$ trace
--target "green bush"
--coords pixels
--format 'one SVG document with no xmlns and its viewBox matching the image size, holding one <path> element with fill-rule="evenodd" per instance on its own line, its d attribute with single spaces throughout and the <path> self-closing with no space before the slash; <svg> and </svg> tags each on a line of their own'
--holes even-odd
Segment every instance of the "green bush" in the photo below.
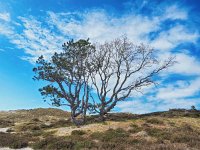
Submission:
<svg viewBox="0 0 200 150">
<path fill-rule="evenodd" d="M 199 148 L 200 148 L 200 142 L 199 144 L 200 138 L 200 134 L 199 130 L 197 130 L 193 129 L 190 125 L 186 124 L 185 124 L 180 127 L 173 130 L 173 134 L 171 136 L 171 140 L 172 142 L 181 143 L 186 143 L 192 147 Z M 196 145 L 197 147 L 194 146 Z"/>
<path fill-rule="evenodd" d="M 10 146 L 10 148 L 18 149 L 27 147 L 28 146 L 28 142 L 23 140 L 15 140 Z"/>
<path fill-rule="evenodd" d="M 150 128 L 148 128 L 144 130 L 148 133 L 147 134 L 153 137 L 155 137 L 160 141 L 162 142 L 164 140 L 170 140 L 171 136 L 171 132 L 165 129 Z"/>
<path fill-rule="evenodd" d="M 22 137 L 18 135 L 8 133 L 4 133 L 0 132 L 0 147 L 4 147 L 17 148 L 23 148 L 28 146 L 28 142 L 26 138 L 24 137 Z"/>
<path fill-rule="evenodd" d="M 32 121 L 35 122 L 39 122 L 41 121 L 37 118 L 33 118 Z"/>
<path fill-rule="evenodd" d="M 74 149 L 77 149 L 75 150 L 80 149 L 85 149 L 85 148 L 89 149 L 93 149 L 97 146 L 96 145 L 93 141 L 87 139 L 87 140 L 80 141 L 76 142 L 75 147 L 74 145 Z"/>
<path fill-rule="evenodd" d="M 86 132 L 81 130 L 73 130 L 71 133 L 71 135 L 82 135 L 86 134 Z"/>
<path fill-rule="evenodd" d="M 142 128 L 140 127 L 136 124 L 132 124 L 130 125 L 131 129 L 129 129 L 129 132 L 132 133 L 136 133 L 142 131 Z"/>
<path fill-rule="evenodd" d="M 0 119 L 0 128 L 9 127 L 14 125 L 14 122 L 13 122 L 9 120 Z"/>
<path fill-rule="evenodd" d="M 32 146 L 34 149 L 55 150 L 71 150 L 75 149 L 76 150 L 80 149 L 89 148 L 87 149 L 93 148 L 95 147 L 95 143 L 91 140 L 90 139 L 78 138 L 78 136 L 76 136 L 72 135 L 74 136 L 59 137 L 51 136 L 47 137 L 44 139 L 37 141 L 36 142 L 32 144 Z"/>
<path fill-rule="evenodd" d="M 40 125 L 37 124 L 32 122 L 28 122 L 30 123 L 25 123 L 17 127 L 18 132 L 19 131 L 24 131 L 22 132 L 27 131 L 33 131 L 40 130 L 41 129 Z"/>
<path fill-rule="evenodd" d="M 163 125 L 165 123 L 163 121 L 157 118 L 149 118 L 151 119 L 147 119 L 146 122 L 147 123 L 154 124 Z"/>
<path fill-rule="evenodd" d="M 50 127 L 54 127 L 52 128 L 59 127 L 63 127 L 72 126 L 73 125 L 71 121 L 69 120 L 68 120 L 61 119 L 57 121 L 53 123 L 52 123 Z"/>
<path fill-rule="evenodd" d="M 113 129 L 108 129 L 107 131 L 103 132 L 95 132 L 92 134 L 91 135 L 92 138 L 98 139 L 102 141 L 114 141 L 125 138 L 129 137 L 129 133 L 124 130 L 120 128 L 119 128 L 115 130 Z"/>
<path fill-rule="evenodd" d="M 45 149 L 50 150 L 48 149 L 57 150 L 66 150 L 70 149 L 68 150 L 74 149 L 75 143 L 75 142 L 68 138 L 62 137 L 48 137 L 44 139 L 36 142 L 31 146 L 35 149 Z"/>
</svg>

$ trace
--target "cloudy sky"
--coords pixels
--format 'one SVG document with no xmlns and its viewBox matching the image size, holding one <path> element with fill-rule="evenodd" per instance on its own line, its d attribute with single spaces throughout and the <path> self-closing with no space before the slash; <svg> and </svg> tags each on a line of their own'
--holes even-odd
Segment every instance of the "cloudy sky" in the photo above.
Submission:
<svg viewBox="0 0 200 150">
<path fill-rule="evenodd" d="M 41 83 L 32 81 L 33 74 L 32 70 L 35 60 L 41 55 L 48 57 L 56 51 L 62 50 L 62 44 L 70 39 L 90 38 L 92 42 L 101 42 L 125 35 L 135 44 L 143 43 L 148 44 L 152 47 L 157 50 L 158 55 L 163 59 L 170 55 L 176 56 L 177 64 L 163 73 L 158 86 L 145 89 L 143 95 L 137 94 L 127 101 L 119 103 L 116 110 L 120 110 L 126 112 L 143 113 L 147 112 L 168 110 L 170 108 L 189 108 L 193 105 L 200 109 L 200 27 L 200 1 L 194 0 L 103 0 L 9 0 L 1 0 L 0 3 L 0 110 L 4 110 L 41 107 L 51 107 L 46 103 L 44 103 L 37 89 L 42 86 Z"/>
</svg>

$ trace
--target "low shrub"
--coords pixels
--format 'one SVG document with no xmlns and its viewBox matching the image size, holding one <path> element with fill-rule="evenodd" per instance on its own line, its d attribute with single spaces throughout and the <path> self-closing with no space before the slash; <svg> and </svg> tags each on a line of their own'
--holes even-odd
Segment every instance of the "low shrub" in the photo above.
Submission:
<svg viewBox="0 0 200 150">
<path fill-rule="evenodd" d="M 82 130 L 73 130 L 71 133 L 71 135 L 82 135 L 86 134 L 86 132 Z"/>
<path fill-rule="evenodd" d="M 33 118 L 32 121 L 35 122 L 39 122 L 41 121 L 37 118 Z"/>
<path fill-rule="evenodd" d="M 14 125 L 14 122 L 13 122 L 9 120 L 0 119 L 0 128 L 9 127 Z"/>
<path fill-rule="evenodd" d="M 157 118 L 149 118 L 151 119 L 147 119 L 146 122 L 147 123 L 161 125 L 165 124 L 164 123 L 163 121 Z"/>
<path fill-rule="evenodd" d="M 57 150 L 71 150 L 75 149 L 76 150 L 86 148 L 90 149 L 95 147 L 95 142 L 89 139 L 80 138 L 77 136 L 72 135 L 74 136 L 59 137 L 51 136 L 47 137 L 44 139 L 37 141 L 31 145 L 35 149 L 50 150 L 48 149 Z"/>
<path fill-rule="evenodd" d="M 28 122 L 30 123 L 25 123 L 21 125 L 17 126 L 17 129 L 20 133 L 20 131 L 24 132 L 25 131 L 33 131 L 40 130 L 41 129 L 40 125 L 32 122 Z"/>
<path fill-rule="evenodd" d="M 131 133 L 136 133 L 142 131 L 142 128 L 140 127 L 136 124 L 132 124 L 130 125 L 131 129 L 127 130 Z"/>
<path fill-rule="evenodd" d="M 152 144 L 147 143 L 146 144 L 140 145 L 139 144 L 136 148 L 135 146 L 136 150 L 189 150 L 189 149 L 186 144 L 181 144 L 177 143 L 171 144 L 170 143 L 164 144 L 156 144 L 150 143 Z"/>
<path fill-rule="evenodd" d="M 0 132 L 0 147 L 5 147 L 16 148 L 14 149 L 19 148 L 23 148 L 28 146 L 28 142 L 26 138 L 24 137 L 22 137 L 18 135 L 8 133 L 4 133 Z"/>
<path fill-rule="evenodd" d="M 52 123 L 50 127 L 54 128 L 57 127 L 64 127 L 71 126 L 74 124 L 69 120 L 59 119 L 61 120 L 55 121 L 57 122 Z"/>
<path fill-rule="evenodd" d="M 73 141 L 72 139 L 64 137 L 56 137 L 50 136 L 52 137 L 48 137 L 39 141 L 35 142 L 32 146 L 34 149 L 38 149 L 47 150 L 51 149 L 54 150 L 69 150 L 74 149 L 76 142 L 79 142 L 77 141 Z"/>
<path fill-rule="evenodd" d="M 180 127 L 173 130 L 173 134 L 171 136 L 171 142 L 176 143 L 184 143 L 188 145 L 193 148 L 200 149 L 200 133 L 199 131 L 194 129 L 190 126 L 186 124 L 185 124 Z"/>
<path fill-rule="evenodd" d="M 53 134 L 54 134 L 58 131 L 55 130 L 53 131 L 43 132 L 42 135 L 44 138 L 51 136 L 53 136 Z"/>
<path fill-rule="evenodd" d="M 151 136 L 157 138 L 159 142 L 160 141 L 161 142 L 165 140 L 170 140 L 171 139 L 171 135 L 172 133 L 166 129 L 162 129 L 152 128 L 146 128 L 145 130 L 149 136 Z"/>
<path fill-rule="evenodd" d="M 115 141 L 121 139 L 123 139 L 129 137 L 129 133 L 124 130 L 120 128 L 119 128 L 115 130 L 113 129 L 108 129 L 107 131 L 103 132 L 95 132 L 92 134 L 91 135 L 92 138 L 98 139 L 102 141 Z"/>
<path fill-rule="evenodd" d="M 74 149 L 78 150 L 79 149 L 95 149 L 97 147 L 95 143 L 93 141 L 86 139 L 88 140 L 78 141 L 77 141 L 74 147 Z"/>
</svg>

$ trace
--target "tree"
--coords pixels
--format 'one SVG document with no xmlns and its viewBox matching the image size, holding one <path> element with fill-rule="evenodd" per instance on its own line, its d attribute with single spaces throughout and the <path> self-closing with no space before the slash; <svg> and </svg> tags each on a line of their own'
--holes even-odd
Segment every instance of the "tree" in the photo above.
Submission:
<svg viewBox="0 0 200 150">
<path fill-rule="evenodd" d="M 87 40 L 80 40 L 76 42 L 72 40 L 63 45 L 63 52 L 54 54 L 49 61 L 45 60 L 43 56 L 39 57 L 36 63 L 38 65 L 33 70 L 36 75 L 33 79 L 47 81 L 48 85 L 45 86 L 39 90 L 44 97 L 44 99 L 50 98 L 52 105 L 57 106 L 68 106 L 71 111 L 71 119 L 74 124 L 79 125 L 85 122 L 85 119 L 87 108 L 89 96 L 89 88 L 88 83 L 89 75 L 89 71 L 87 71 L 88 57 L 93 50 L 94 52 L 94 46 Z"/>
<path fill-rule="evenodd" d="M 191 109 L 192 111 L 196 111 L 197 110 L 195 106 L 193 105 L 192 104 Z"/>
<path fill-rule="evenodd" d="M 98 97 L 98 102 L 93 97 L 93 105 L 91 105 L 90 110 L 95 111 L 93 112 L 99 113 L 101 120 L 104 120 L 104 115 L 111 111 L 116 105 L 119 101 L 123 101 L 130 97 L 133 91 L 140 91 L 141 88 L 148 86 L 155 83 L 154 79 L 161 71 L 166 69 L 174 63 L 172 56 L 166 60 L 162 63 L 156 58 L 154 49 L 151 48 L 142 44 L 138 46 L 136 46 L 130 42 L 126 37 L 124 38 L 120 38 L 110 42 L 100 45 L 96 47 L 96 51 L 90 55 L 90 57 L 92 64 L 92 68 L 96 68 L 96 70 L 91 72 L 90 76 L 92 83 L 93 88 L 96 92 Z"/>
</svg>

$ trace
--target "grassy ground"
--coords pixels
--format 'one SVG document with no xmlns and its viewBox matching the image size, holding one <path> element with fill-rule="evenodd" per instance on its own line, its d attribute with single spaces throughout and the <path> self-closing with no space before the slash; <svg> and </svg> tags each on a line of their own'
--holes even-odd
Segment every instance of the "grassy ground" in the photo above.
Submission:
<svg viewBox="0 0 200 150">
<path fill-rule="evenodd" d="M 7 133 L 0 132 L 0 147 L 21 148 L 26 147 L 30 147 L 34 149 L 51 150 L 57 150 L 61 149 L 65 150 L 69 149 L 73 149 L 77 150 L 82 149 L 96 149 L 103 150 L 101 149 L 130 150 L 200 150 L 200 111 L 172 110 L 166 112 L 141 115 L 125 114 L 122 113 L 118 114 L 111 114 L 107 116 L 107 121 L 103 123 L 99 122 L 94 115 L 88 118 L 88 124 L 85 125 L 78 128 L 70 123 L 69 118 L 69 113 L 55 109 L 35 109 L 33 110 L 25 110 L 6 112 L 0 112 L 0 128 L 8 128 Z"/>
</svg>

